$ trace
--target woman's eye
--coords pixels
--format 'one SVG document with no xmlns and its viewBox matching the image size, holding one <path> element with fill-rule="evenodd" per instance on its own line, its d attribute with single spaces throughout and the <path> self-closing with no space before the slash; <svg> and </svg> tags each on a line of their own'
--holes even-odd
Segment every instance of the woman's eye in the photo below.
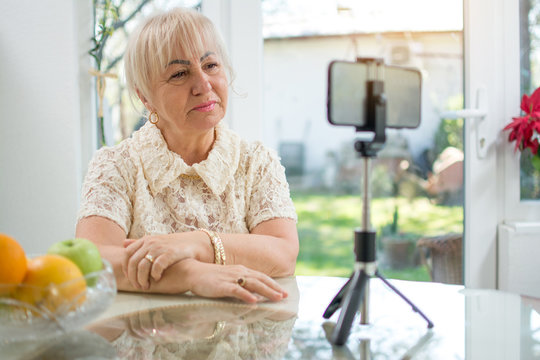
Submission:
<svg viewBox="0 0 540 360">
<path fill-rule="evenodd" d="M 181 71 L 175 72 L 171 77 L 170 79 L 180 79 L 186 76 L 187 72 L 188 71 L 183 70 Z"/>
<path fill-rule="evenodd" d="M 219 66 L 219 65 L 216 61 L 215 63 L 213 62 L 214 63 L 209 63 L 204 66 L 206 70 L 214 70 L 218 68 Z"/>
</svg>

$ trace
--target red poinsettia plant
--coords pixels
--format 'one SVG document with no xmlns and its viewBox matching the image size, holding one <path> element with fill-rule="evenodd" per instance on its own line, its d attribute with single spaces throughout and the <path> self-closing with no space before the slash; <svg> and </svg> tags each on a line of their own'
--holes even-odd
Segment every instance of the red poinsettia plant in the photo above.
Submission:
<svg viewBox="0 0 540 360">
<path fill-rule="evenodd" d="M 540 155 L 538 151 L 539 149 L 540 127 L 540 88 L 537 88 L 530 97 L 525 94 L 522 98 L 521 105 L 521 109 L 525 114 L 519 117 L 514 117 L 512 122 L 506 126 L 503 130 L 510 131 L 508 138 L 509 142 L 516 141 L 515 150 L 525 151 L 528 147 L 533 155 L 532 160 L 532 165 L 540 172 Z"/>
</svg>

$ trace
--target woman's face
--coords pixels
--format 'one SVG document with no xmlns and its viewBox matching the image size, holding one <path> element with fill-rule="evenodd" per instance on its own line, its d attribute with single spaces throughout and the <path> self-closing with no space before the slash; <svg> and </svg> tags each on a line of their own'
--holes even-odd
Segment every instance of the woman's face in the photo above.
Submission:
<svg viewBox="0 0 540 360">
<path fill-rule="evenodd" d="M 157 111 L 160 121 L 158 126 L 163 129 L 167 127 L 174 127 L 183 131 L 202 131 L 211 129 L 225 116 L 228 96 L 228 86 L 226 72 L 221 60 L 215 52 L 207 51 L 198 58 L 190 58 L 181 54 L 172 59 L 156 81 L 154 82 L 147 107 L 152 111 Z"/>
</svg>

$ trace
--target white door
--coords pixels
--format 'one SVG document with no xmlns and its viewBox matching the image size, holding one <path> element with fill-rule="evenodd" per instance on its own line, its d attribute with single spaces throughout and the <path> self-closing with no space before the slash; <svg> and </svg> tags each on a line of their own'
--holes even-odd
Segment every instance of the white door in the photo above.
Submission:
<svg viewBox="0 0 540 360">
<path fill-rule="evenodd" d="M 499 205 L 498 190 L 500 186 L 497 168 L 496 130 L 503 122 L 504 104 L 500 99 L 504 81 L 502 50 L 502 41 L 493 41 L 492 38 L 503 39 L 504 31 L 500 24 L 502 1 L 484 0 L 466 0 L 464 4 L 464 41 L 465 107 L 476 108 L 476 98 L 483 90 L 487 99 L 485 118 L 467 118 L 465 125 L 464 151 L 465 155 L 464 183 L 465 189 L 464 220 L 464 281 L 466 286 L 496 288 L 496 231 L 499 220 L 498 209 Z M 476 145 L 482 140 L 483 149 L 479 151 Z M 480 151 L 485 151 L 482 157 Z"/>
<path fill-rule="evenodd" d="M 520 185 L 519 153 L 514 153 L 512 144 L 507 143 L 508 134 L 501 131 L 503 127 L 511 121 L 512 117 L 520 116 L 520 74 L 525 70 L 520 67 L 520 54 L 530 53 L 520 47 L 520 0 L 464 0 L 465 105 L 469 108 L 482 107 L 486 114 L 485 118 L 469 118 L 465 126 L 465 220 L 464 232 L 465 240 L 465 285 L 471 287 L 500 288 L 526 294 L 540 296 L 540 279 L 536 265 L 540 248 L 540 235 L 538 223 L 540 216 L 540 201 L 526 199 L 523 194 L 526 184 Z M 523 17 L 521 21 L 526 21 L 527 17 Z"/>
</svg>

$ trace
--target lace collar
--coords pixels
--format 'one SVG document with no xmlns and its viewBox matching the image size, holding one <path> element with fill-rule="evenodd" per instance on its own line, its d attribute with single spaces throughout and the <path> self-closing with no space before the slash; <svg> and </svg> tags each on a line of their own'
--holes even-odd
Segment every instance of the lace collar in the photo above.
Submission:
<svg viewBox="0 0 540 360">
<path fill-rule="evenodd" d="M 227 184 L 233 176 L 238 166 L 240 149 L 239 144 L 240 138 L 221 121 L 216 128 L 216 140 L 206 160 L 189 166 L 184 161 L 181 156 L 169 150 L 160 130 L 148 122 L 132 136 L 134 147 L 139 156 L 144 173 L 152 192 L 156 195 L 172 182 L 182 175 L 189 177 L 199 176 L 217 197 L 224 191 Z"/>
</svg>

